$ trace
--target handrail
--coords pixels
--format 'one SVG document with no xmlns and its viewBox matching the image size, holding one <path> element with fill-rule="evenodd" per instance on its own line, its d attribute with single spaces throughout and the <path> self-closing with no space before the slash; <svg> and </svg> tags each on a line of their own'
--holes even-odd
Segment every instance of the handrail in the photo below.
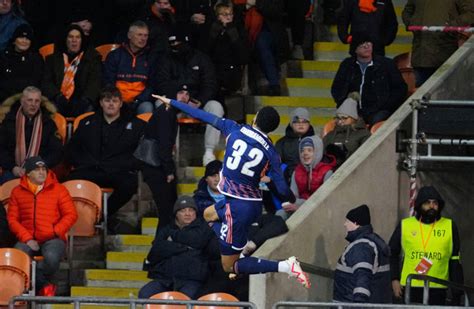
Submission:
<svg viewBox="0 0 474 309">
<path fill-rule="evenodd" d="M 234 306 L 257 309 L 256 305 L 251 302 L 210 301 L 184 300 L 158 299 L 138 299 L 110 298 L 88 297 L 54 297 L 32 296 L 15 296 L 10 299 L 8 309 L 14 309 L 15 305 L 15 302 L 19 301 L 32 302 L 33 304 L 40 303 L 74 303 L 74 309 L 80 309 L 82 303 L 105 304 L 129 304 L 130 309 L 136 309 L 137 304 L 156 304 L 179 305 L 185 305 L 187 309 L 193 308 L 195 306 L 208 306 L 231 307 L 236 307 Z"/>
<path fill-rule="evenodd" d="M 322 267 L 317 266 L 312 264 L 306 263 L 300 261 L 300 264 L 303 270 L 308 273 L 317 275 L 326 278 L 334 279 L 334 271 L 330 269 Z"/>
<path fill-rule="evenodd" d="M 340 309 L 349 308 L 387 308 L 400 309 L 404 308 L 408 309 L 415 308 L 428 308 L 424 305 L 413 305 L 391 304 L 362 303 L 333 302 L 308 302 L 286 301 L 281 301 L 273 304 L 272 309 L 283 307 L 314 308 L 336 308 Z M 446 306 L 430 306 L 429 309 L 446 309 Z M 450 308 L 459 308 L 457 307 L 447 307 Z"/>
<path fill-rule="evenodd" d="M 469 303 L 468 293 L 470 294 L 474 294 L 474 288 L 461 284 L 441 279 L 430 276 L 418 274 L 409 274 L 407 277 L 405 292 L 405 303 L 410 305 L 411 287 L 411 280 L 424 280 L 423 295 L 423 304 L 427 306 L 429 299 L 429 282 L 440 284 L 454 289 L 460 290 L 464 292 L 465 302 L 465 306 L 468 307 Z"/>
</svg>

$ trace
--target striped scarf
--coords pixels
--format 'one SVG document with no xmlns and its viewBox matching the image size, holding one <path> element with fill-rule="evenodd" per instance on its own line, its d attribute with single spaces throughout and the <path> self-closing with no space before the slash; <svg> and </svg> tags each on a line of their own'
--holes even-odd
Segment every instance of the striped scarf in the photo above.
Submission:
<svg viewBox="0 0 474 309">
<path fill-rule="evenodd" d="M 29 145 L 28 149 L 26 149 L 25 131 L 26 117 L 23 113 L 21 107 L 17 110 L 16 119 L 16 139 L 15 156 L 15 160 L 16 166 L 23 167 L 24 161 L 28 158 L 32 156 L 38 156 L 40 147 L 42 135 L 42 115 L 41 111 L 35 116 L 34 121 L 33 128 Z"/>
<path fill-rule="evenodd" d="M 82 52 L 77 56 L 69 63 L 68 56 L 63 53 L 64 65 L 64 76 L 61 87 L 61 93 L 69 100 L 74 92 L 75 86 L 74 82 L 74 78 L 84 52 Z"/>
</svg>

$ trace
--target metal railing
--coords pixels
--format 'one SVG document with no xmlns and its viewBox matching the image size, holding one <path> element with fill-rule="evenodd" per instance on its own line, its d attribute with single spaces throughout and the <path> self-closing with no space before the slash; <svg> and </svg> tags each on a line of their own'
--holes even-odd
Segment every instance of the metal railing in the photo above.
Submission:
<svg viewBox="0 0 474 309">
<path fill-rule="evenodd" d="M 358 303 L 332 302 L 307 302 L 285 301 L 275 303 L 272 307 L 272 309 L 281 308 L 291 307 L 304 308 L 336 308 L 340 309 L 347 308 L 390 308 L 394 309 L 415 308 L 428 308 L 424 305 L 411 305 L 389 304 L 380 304 Z M 429 309 L 439 309 L 458 308 L 462 307 L 444 306 L 430 306 Z"/>
<path fill-rule="evenodd" d="M 138 305 L 154 304 L 169 305 L 184 305 L 187 309 L 194 308 L 194 306 L 205 306 L 234 307 L 257 309 L 256 304 L 249 302 L 211 301 L 183 300 L 159 299 L 131 299 L 109 298 L 87 297 L 52 297 L 30 296 L 16 296 L 10 299 L 8 307 L 10 309 L 15 309 L 15 302 L 29 302 L 34 306 L 38 303 L 51 304 L 55 304 L 59 303 L 64 304 L 73 304 L 73 309 L 80 309 L 82 304 L 88 303 L 89 304 L 128 304 L 130 309 L 136 309 Z"/>
<path fill-rule="evenodd" d="M 415 274 L 411 274 L 407 276 L 405 292 L 405 303 L 410 305 L 411 288 L 412 288 L 411 284 L 412 280 L 420 280 L 424 281 L 423 292 L 423 304 L 426 305 L 429 303 L 429 281 L 434 283 L 443 285 L 452 289 L 460 290 L 464 292 L 465 307 L 469 307 L 469 301 L 468 294 L 474 294 L 474 288 L 468 286 L 453 282 L 444 280 L 437 278 L 425 275 Z"/>
</svg>

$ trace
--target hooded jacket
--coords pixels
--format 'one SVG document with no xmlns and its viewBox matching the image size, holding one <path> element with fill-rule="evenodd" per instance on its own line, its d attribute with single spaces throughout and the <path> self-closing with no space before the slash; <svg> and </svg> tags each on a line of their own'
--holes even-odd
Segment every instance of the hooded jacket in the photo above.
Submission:
<svg viewBox="0 0 474 309">
<path fill-rule="evenodd" d="M 20 100 L 22 93 L 9 97 L 0 108 L 0 166 L 6 170 L 11 170 L 16 166 L 15 159 L 16 137 L 16 114 L 20 106 Z M 62 143 L 58 133 L 57 128 L 52 118 L 56 110 L 53 104 L 43 95 L 40 108 L 42 113 L 43 126 L 39 154 L 45 161 L 50 168 L 55 166 L 60 162 L 62 155 Z M 33 127 L 34 120 L 27 120 L 26 125 L 26 147 L 30 146 L 29 145 Z"/>
<path fill-rule="evenodd" d="M 289 183 L 290 179 L 296 166 L 300 162 L 299 155 L 299 144 L 302 138 L 315 135 L 314 128 L 310 125 L 309 129 L 303 136 L 299 136 L 295 133 L 290 124 L 287 125 L 285 132 L 285 136 L 280 139 L 276 142 L 275 147 L 277 151 L 281 158 L 282 163 L 288 164 L 285 171 L 285 175 Z"/>
<path fill-rule="evenodd" d="M 332 155 L 326 154 L 325 156 L 322 140 L 317 136 L 310 137 L 307 137 L 302 139 L 299 144 L 300 154 L 303 147 L 302 147 L 305 140 L 310 139 L 313 141 L 314 149 L 313 161 L 308 165 L 303 164 L 302 160 L 300 158 L 300 162 L 296 167 L 291 180 L 291 189 L 297 199 L 297 204 L 301 204 L 306 200 L 332 175 L 332 170 L 337 166 L 336 158 Z"/>
<path fill-rule="evenodd" d="M 325 149 L 329 144 L 334 144 L 343 146 L 347 152 L 347 157 L 354 153 L 371 135 L 370 131 L 366 128 L 365 123 L 362 118 L 359 118 L 356 123 L 352 125 L 340 126 L 336 124 L 334 130 L 328 133 L 323 139 Z"/>
<path fill-rule="evenodd" d="M 361 226 L 355 230 L 348 233 L 346 239 L 350 242 L 339 259 L 336 268 L 334 278 L 333 299 L 340 302 L 379 303 L 391 303 L 392 296 L 389 258 L 390 260 L 390 248 L 380 236 L 373 232 L 372 224 Z"/>
<path fill-rule="evenodd" d="M 0 52 L 7 48 L 9 40 L 13 36 L 14 32 L 19 25 L 23 24 L 27 24 L 26 20 L 22 18 L 18 8 L 17 0 L 12 0 L 11 9 L 8 13 L 0 15 Z"/>
<path fill-rule="evenodd" d="M 33 51 L 31 47 L 25 52 L 18 52 L 14 50 L 13 44 L 0 55 L 0 105 L 6 99 L 11 96 L 22 91 L 22 90 L 28 86 L 33 86 L 40 87 L 44 64 L 43 59 L 37 51 Z"/>
<path fill-rule="evenodd" d="M 49 170 L 43 189 L 35 194 L 28 189 L 27 178 L 25 174 L 21 179 L 20 185 L 13 189 L 9 203 L 8 214 L 8 219 L 10 228 L 20 242 L 26 243 L 28 241 L 33 239 L 39 242 L 40 244 L 55 238 L 59 238 L 66 241 L 66 232 L 73 226 L 77 219 L 77 213 L 71 197 L 67 189 L 57 181 L 56 176 Z"/>
</svg>

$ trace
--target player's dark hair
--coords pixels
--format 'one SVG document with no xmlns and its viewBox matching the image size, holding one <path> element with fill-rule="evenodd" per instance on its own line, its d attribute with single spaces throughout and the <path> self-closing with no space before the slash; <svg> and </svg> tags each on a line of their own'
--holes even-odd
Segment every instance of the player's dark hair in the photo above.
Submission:
<svg viewBox="0 0 474 309">
<path fill-rule="evenodd" d="M 277 111 L 273 107 L 269 106 L 265 106 L 259 111 L 256 117 L 256 124 L 259 129 L 265 133 L 269 133 L 275 130 L 279 125 L 280 121 L 280 117 Z"/>
</svg>

